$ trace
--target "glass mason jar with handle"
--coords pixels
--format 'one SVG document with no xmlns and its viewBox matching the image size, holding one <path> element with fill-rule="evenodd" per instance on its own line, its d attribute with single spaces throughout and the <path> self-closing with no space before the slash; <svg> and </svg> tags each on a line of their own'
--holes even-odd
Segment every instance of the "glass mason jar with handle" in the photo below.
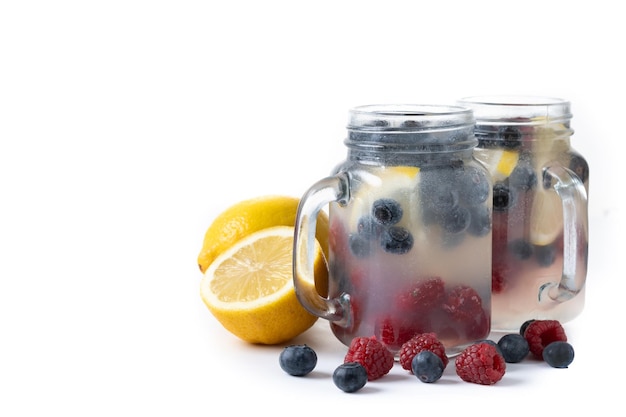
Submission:
<svg viewBox="0 0 626 417">
<path fill-rule="evenodd" d="M 554 98 L 517 96 L 486 96 L 461 99 L 458 104 L 473 110 L 476 121 L 475 135 L 479 142 L 475 150 L 475 157 L 487 166 L 491 174 L 493 185 L 493 205 L 492 330 L 507 331 L 518 330 L 523 322 L 530 319 L 554 319 L 565 323 L 577 316 L 583 309 L 587 269 L 588 235 L 587 201 L 589 182 L 589 168 L 585 159 L 571 147 L 570 140 L 573 131 L 570 127 L 571 112 L 569 102 Z"/>
<path fill-rule="evenodd" d="M 369 105 L 351 109 L 346 144 L 348 157 L 329 176 L 314 183 L 302 197 L 297 215 L 294 248 L 294 282 L 299 300 L 311 313 L 328 320 L 335 336 L 347 346 L 356 336 L 375 337 L 395 353 L 416 333 L 434 332 L 446 347 L 448 354 L 453 355 L 470 343 L 487 337 L 490 330 L 491 266 L 491 223 L 492 187 L 487 170 L 474 159 L 472 150 L 477 143 L 473 133 L 474 118 L 471 111 L 455 106 L 411 105 Z M 327 297 L 318 294 L 313 284 L 313 252 L 317 213 L 327 207 L 329 212 L 329 292 Z"/>
</svg>

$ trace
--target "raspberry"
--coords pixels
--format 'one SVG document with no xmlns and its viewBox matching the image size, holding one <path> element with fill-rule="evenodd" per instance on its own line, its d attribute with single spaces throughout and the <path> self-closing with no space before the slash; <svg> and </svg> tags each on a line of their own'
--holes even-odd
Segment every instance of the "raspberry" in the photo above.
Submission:
<svg viewBox="0 0 626 417">
<path fill-rule="evenodd" d="M 398 350 L 402 344 L 411 339 L 416 334 L 421 332 L 419 329 L 419 324 L 413 322 L 410 317 L 388 317 L 377 321 L 375 325 L 375 334 L 379 341 L 389 349 L 394 350 Z"/>
<path fill-rule="evenodd" d="M 403 344 L 399 352 L 399 361 L 403 369 L 412 371 L 412 360 L 418 353 L 424 350 L 428 350 L 438 355 L 446 367 L 449 361 L 446 355 L 444 345 L 440 342 L 435 333 L 430 333 L 424 333 L 416 335 L 407 342 Z"/>
<path fill-rule="evenodd" d="M 457 375 L 464 381 L 483 385 L 492 385 L 499 381 L 505 373 L 506 365 L 504 358 L 498 353 L 496 348 L 492 344 L 480 342 L 469 346 L 463 350 L 455 360 L 455 366 Z"/>
<path fill-rule="evenodd" d="M 464 321 L 473 318 L 482 313 L 482 300 L 480 296 L 474 288 L 462 285 L 454 287 L 447 295 L 442 308 L 451 315 L 455 319 L 459 321 Z"/>
<path fill-rule="evenodd" d="M 559 341 L 567 342 L 567 337 L 564 329 L 558 320 L 533 320 L 527 327 L 524 333 L 524 336 L 528 343 L 530 352 L 538 358 L 542 358 L 542 354 L 545 347 L 552 342 Z"/>
<path fill-rule="evenodd" d="M 507 284 L 506 280 L 506 276 L 508 273 L 508 267 L 504 264 L 498 264 L 494 263 L 492 270 L 492 293 L 497 294 L 503 292 Z"/>
<path fill-rule="evenodd" d="M 361 364 L 366 369 L 369 381 L 377 379 L 385 375 L 392 369 L 394 362 L 393 354 L 380 342 L 374 337 L 355 337 L 351 342 L 346 355 L 344 359 L 344 363 L 356 362 Z"/>
<path fill-rule="evenodd" d="M 412 286 L 407 290 L 398 295 L 396 305 L 404 311 L 419 311 L 428 310 L 439 305 L 445 296 L 444 284 L 441 278 L 437 277 L 420 281 Z"/>
</svg>

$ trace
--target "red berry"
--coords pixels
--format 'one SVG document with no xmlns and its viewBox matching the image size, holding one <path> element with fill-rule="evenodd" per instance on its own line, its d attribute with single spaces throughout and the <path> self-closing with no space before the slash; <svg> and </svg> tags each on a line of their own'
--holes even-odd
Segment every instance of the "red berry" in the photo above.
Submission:
<svg viewBox="0 0 626 417">
<path fill-rule="evenodd" d="M 482 304 L 482 299 L 475 289 L 468 286 L 460 285 L 453 288 L 447 295 L 443 307 L 444 311 L 448 312 L 453 318 L 459 321 L 463 321 L 474 318 L 478 315 L 482 313 L 483 309 Z"/>
<path fill-rule="evenodd" d="M 380 342 L 374 337 L 355 337 L 351 342 L 346 355 L 344 359 L 344 363 L 354 362 L 358 362 L 367 370 L 368 380 L 375 380 L 387 374 L 392 369 L 394 362 L 393 354 Z"/>
<path fill-rule="evenodd" d="M 440 342 L 435 333 L 429 332 L 431 333 L 424 333 L 416 335 L 407 342 L 403 344 L 399 352 L 399 362 L 404 370 L 412 371 L 412 360 L 418 353 L 424 350 L 429 350 L 436 354 L 443 362 L 445 368 L 449 361 L 446 355 L 444 345 Z"/>
<path fill-rule="evenodd" d="M 409 340 L 416 334 L 420 332 L 420 325 L 409 317 L 390 316 L 377 321 L 375 325 L 375 336 L 389 349 L 394 350 L 398 350 L 402 344 Z"/>
<path fill-rule="evenodd" d="M 497 352 L 496 347 L 488 343 L 481 342 L 469 346 L 463 350 L 455 360 L 455 366 L 457 375 L 464 381 L 483 385 L 492 385 L 499 381 L 505 373 L 506 367 L 506 363 L 503 357 Z"/>
<path fill-rule="evenodd" d="M 534 354 L 538 358 L 542 358 L 542 354 L 545 347 L 552 342 L 559 341 L 567 342 L 567 337 L 564 329 L 558 320 L 533 320 L 526 328 L 524 332 L 524 336 L 528 343 L 530 352 Z"/>
<path fill-rule="evenodd" d="M 506 275 L 509 273 L 508 268 L 504 263 L 494 263 L 492 270 L 492 293 L 497 294 L 503 292 L 506 287 L 507 283 Z"/>
<path fill-rule="evenodd" d="M 439 306 L 445 295 L 444 283 L 441 278 L 437 277 L 420 281 L 399 294 L 397 298 L 396 304 L 402 311 L 424 311 Z"/>
</svg>

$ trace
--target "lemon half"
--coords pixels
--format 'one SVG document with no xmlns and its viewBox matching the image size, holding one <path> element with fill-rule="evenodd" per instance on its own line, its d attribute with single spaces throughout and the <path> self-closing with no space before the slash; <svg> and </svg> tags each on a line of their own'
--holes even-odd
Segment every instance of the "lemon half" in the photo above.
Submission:
<svg viewBox="0 0 626 417">
<path fill-rule="evenodd" d="M 318 318 L 304 309 L 297 298 L 293 284 L 292 272 L 292 261 L 294 228 L 287 226 L 276 226 L 255 232 L 240 240 L 216 258 L 206 271 L 201 281 L 200 290 L 202 300 L 214 316 L 229 332 L 250 343 L 269 344 L 278 344 L 289 340 L 302 333 L 313 325 Z M 318 242 L 316 241 L 315 278 L 326 282 L 328 273 L 324 255 Z"/>
</svg>

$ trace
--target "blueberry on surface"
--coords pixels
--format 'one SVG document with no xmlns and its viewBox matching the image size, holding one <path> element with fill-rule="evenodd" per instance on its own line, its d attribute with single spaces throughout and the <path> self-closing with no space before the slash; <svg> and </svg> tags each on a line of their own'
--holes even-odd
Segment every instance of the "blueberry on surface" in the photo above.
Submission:
<svg viewBox="0 0 626 417">
<path fill-rule="evenodd" d="M 403 211 L 399 203 L 392 199 L 388 199 L 386 198 L 377 200 L 373 203 L 372 210 L 372 214 L 375 219 L 381 224 L 386 226 L 395 224 L 401 220 L 403 213 Z"/>
<path fill-rule="evenodd" d="M 456 206 L 451 209 L 444 214 L 442 220 L 442 226 L 446 232 L 453 234 L 460 233 L 464 231 L 469 227 L 471 219 L 470 213 L 468 209 L 464 207 L 460 206 Z"/>
<path fill-rule="evenodd" d="M 311 372 L 315 367 L 317 363 L 317 356 L 314 350 L 310 347 L 306 345 L 291 345 L 284 348 L 279 357 L 279 365 L 287 374 L 294 376 L 304 376 Z"/>
<path fill-rule="evenodd" d="M 519 332 L 521 336 L 524 336 L 525 332 L 527 328 L 531 323 L 535 321 L 535 319 L 528 319 L 530 320 L 526 320 L 520 327 L 520 331 Z"/>
<path fill-rule="evenodd" d="M 517 259 L 522 260 L 526 260 L 530 258 L 533 254 L 533 245 L 529 242 L 523 239 L 517 239 L 512 241 L 507 245 L 510 251 Z"/>
<path fill-rule="evenodd" d="M 563 341 L 554 341 L 546 346 L 543 351 L 542 354 L 544 361 L 554 368 L 566 368 L 573 362 L 574 356 L 574 349 L 570 343 Z"/>
<path fill-rule="evenodd" d="M 411 362 L 411 369 L 414 375 L 421 381 L 427 383 L 433 383 L 440 379 L 443 374 L 445 367 L 441 358 L 433 352 L 429 350 L 422 350 L 414 356 Z"/>
<path fill-rule="evenodd" d="M 354 362 L 348 362 L 338 366 L 333 373 L 333 381 L 336 386 L 344 392 L 351 393 L 358 391 L 366 385 L 368 377 L 366 369 L 360 363 Z"/>
<path fill-rule="evenodd" d="M 409 252 L 413 246 L 414 240 L 412 234 L 405 228 L 397 226 L 393 226 L 386 229 L 381 236 L 381 245 L 386 252 L 397 254 L 403 254 Z"/>
<path fill-rule="evenodd" d="M 501 182 L 495 184 L 493 188 L 493 210 L 498 211 L 503 211 L 507 210 L 512 207 L 515 202 L 515 194 L 510 190 L 508 186 Z"/>
<path fill-rule="evenodd" d="M 497 343 L 501 353 L 507 363 L 518 363 L 528 356 L 529 352 L 529 346 L 527 340 L 523 336 L 517 333 L 503 335 Z"/>
</svg>

